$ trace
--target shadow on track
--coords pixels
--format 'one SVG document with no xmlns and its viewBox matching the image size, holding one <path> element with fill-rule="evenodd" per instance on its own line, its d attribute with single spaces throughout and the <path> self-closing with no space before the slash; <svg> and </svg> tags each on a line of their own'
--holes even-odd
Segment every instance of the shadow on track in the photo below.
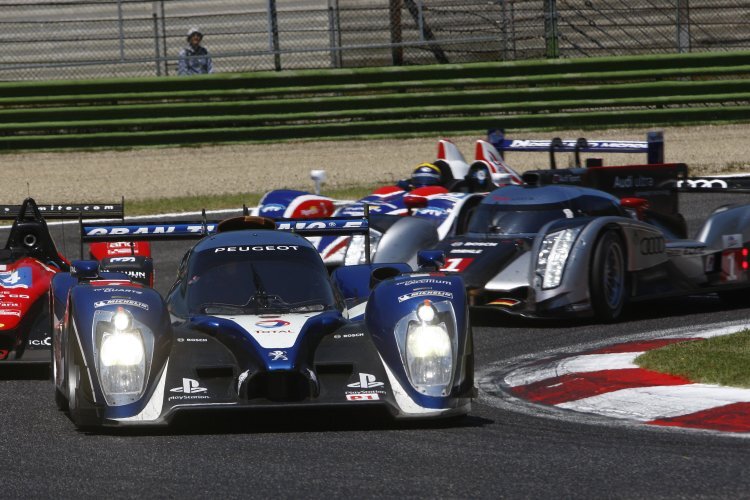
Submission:
<svg viewBox="0 0 750 500">
<path fill-rule="evenodd" d="M 683 318 L 693 316 L 704 316 L 708 314 L 737 311 L 748 308 L 728 305 L 715 295 L 691 296 L 660 299 L 628 304 L 623 314 L 617 323 L 625 323 L 652 320 L 663 320 L 671 318 Z M 514 329 L 527 329 L 531 328 L 550 329 L 570 328 L 605 324 L 593 318 L 561 318 L 549 319 L 527 318 L 506 313 L 501 310 L 494 310 L 486 308 L 472 308 L 470 315 L 471 325 L 478 327 L 498 327 Z"/>
<path fill-rule="evenodd" d="M 50 364 L 45 363 L 25 364 L 0 364 L 0 380 L 50 380 Z"/>
<path fill-rule="evenodd" d="M 176 415 L 168 427 L 154 428 L 120 428 L 82 429 L 81 433 L 119 436 L 130 435 L 140 436 L 147 435 L 211 435 L 234 434 L 291 433 L 322 432 L 354 432 L 384 430 L 432 430 L 466 428 L 479 428 L 495 422 L 484 418 L 472 415 L 428 421 L 394 421 L 384 409 L 375 411 L 338 409 L 334 410 L 253 410 L 243 409 L 233 411 L 187 412 Z"/>
</svg>

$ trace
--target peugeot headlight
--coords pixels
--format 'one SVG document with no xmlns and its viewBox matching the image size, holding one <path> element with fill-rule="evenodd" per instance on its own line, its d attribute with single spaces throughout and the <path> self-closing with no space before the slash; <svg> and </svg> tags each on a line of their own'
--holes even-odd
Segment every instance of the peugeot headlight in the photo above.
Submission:
<svg viewBox="0 0 750 500">
<path fill-rule="evenodd" d="M 137 332 L 118 332 L 114 333 L 104 332 L 100 348 L 100 360 L 101 364 L 107 367 L 118 366 L 135 366 L 143 363 L 145 356 L 143 341 Z"/>
<path fill-rule="evenodd" d="M 354 235 L 351 238 L 344 257 L 344 265 L 354 265 L 366 263 L 366 256 L 365 239 L 364 235 Z M 370 254 L 371 260 L 375 256 L 382 234 L 383 233 L 370 229 Z"/>
<path fill-rule="evenodd" d="M 154 338 L 152 332 L 144 325 L 135 321 L 131 313 L 119 307 L 116 311 L 98 310 L 95 314 L 95 336 L 97 344 L 96 357 L 96 366 L 102 390 L 108 403 L 115 406 L 131 403 L 140 398 L 145 388 L 147 365 L 147 346 L 144 335 L 150 340 Z"/>
<path fill-rule="evenodd" d="M 546 235 L 542 242 L 538 256 L 536 271 L 538 275 L 542 276 L 542 288 L 547 289 L 554 288 L 560 285 L 567 260 L 571 249 L 580 230 L 580 226 L 559 231 Z"/>
<path fill-rule="evenodd" d="M 401 328 L 405 329 L 404 339 L 399 344 L 408 377 L 413 387 L 421 393 L 432 396 L 447 396 L 452 386 L 457 346 L 456 345 L 455 319 L 452 307 L 449 302 L 433 303 L 427 300 L 417 307 L 416 311 L 403 319 L 397 326 L 397 337 Z"/>
</svg>

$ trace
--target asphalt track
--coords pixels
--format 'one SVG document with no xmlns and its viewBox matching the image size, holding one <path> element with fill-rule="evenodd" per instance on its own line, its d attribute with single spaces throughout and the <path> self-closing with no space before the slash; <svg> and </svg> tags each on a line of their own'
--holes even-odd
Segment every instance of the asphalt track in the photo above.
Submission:
<svg viewBox="0 0 750 500">
<path fill-rule="evenodd" d="M 21 372 L 0 370 L 0 416 L 3 436 L 0 469 L 5 477 L 0 492 L 3 497 L 271 497 L 511 497 L 656 498 L 745 497 L 750 486 L 746 465 L 750 441 L 733 435 L 632 425 L 614 425 L 573 416 L 561 419 L 497 404 L 483 391 L 468 418 L 447 424 L 400 425 L 352 414 L 307 414 L 233 415 L 192 418 L 166 431 L 93 434 L 76 431 L 65 415 L 56 410 L 50 384 L 39 371 Z M 484 314 L 473 315 L 478 373 L 493 363 L 615 338 L 637 336 L 651 331 L 747 319 L 750 309 L 728 309 L 712 296 L 659 302 L 630 311 L 625 322 L 604 326 L 588 322 L 531 322 Z M 166 290 L 187 242 L 156 246 L 157 289 Z M 55 227 L 57 241 L 65 240 L 66 253 L 73 256 L 78 252 L 73 226 L 66 226 L 64 238 Z M 692 223 L 706 207 L 702 200 L 682 204 Z"/>
</svg>

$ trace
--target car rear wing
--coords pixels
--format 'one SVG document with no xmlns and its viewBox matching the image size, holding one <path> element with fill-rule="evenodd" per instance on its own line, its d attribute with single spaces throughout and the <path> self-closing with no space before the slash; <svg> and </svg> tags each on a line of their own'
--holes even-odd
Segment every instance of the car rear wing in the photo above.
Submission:
<svg viewBox="0 0 750 500">
<path fill-rule="evenodd" d="M 506 151 L 548 151 L 550 155 L 550 170 L 556 171 L 547 175 L 542 171 L 534 171 L 528 176 L 524 175 L 524 181 L 535 183 L 549 183 L 554 178 L 556 183 L 580 184 L 617 194 L 627 194 L 628 190 L 643 192 L 650 185 L 646 184 L 637 185 L 638 180 L 633 178 L 633 185 L 628 186 L 629 180 L 621 177 L 625 169 L 631 169 L 636 176 L 640 171 L 651 170 L 647 175 L 653 175 L 657 172 L 648 168 L 651 166 L 666 169 L 655 176 L 660 179 L 651 186 L 658 185 L 662 192 L 656 196 L 662 200 L 656 202 L 662 212 L 668 205 L 670 212 L 677 207 L 676 192 L 687 192 L 750 193 L 750 175 L 688 177 L 687 167 L 675 168 L 676 163 L 664 163 L 664 139 L 662 131 L 648 131 L 646 141 L 616 140 L 590 140 L 583 138 L 568 140 L 557 138 L 549 140 L 506 139 L 502 129 L 489 129 L 488 140 L 501 154 Z M 599 158 L 588 158 L 586 162 L 587 169 L 583 169 L 580 157 L 581 152 L 622 153 L 637 153 L 646 154 L 647 160 L 645 164 L 610 166 L 604 166 Z M 575 168 L 557 170 L 555 152 L 575 152 Z M 593 175 L 587 181 L 585 171 L 601 167 L 602 172 Z M 639 196 L 634 192 L 628 196 Z M 640 179 L 647 183 L 649 179 Z M 612 183 L 605 177 L 613 179 Z M 671 176 L 672 182 L 667 182 Z"/>
<path fill-rule="evenodd" d="M 103 224 L 87 223 L 81 224 L 81 238 L 83 242 L 132 241 L 155 241 L 200 239 L 217 232 L 220 221 L 180 221 L 176 222 L 152 222 L 132 223 L 128 222 Z M 342 235 L 367 234 L 369 229 L 368 218 L 353 218 L 299 219 L 282 219 L 274 221 L 277 230 L 295 232 L 305 236 L 335 236 Z"/>
<path fill-rule="evenodd" d="M 679 182 L 687 179 L 687 166 L 681 162 L 671 164 L 655 164 L 633 165 L 528 171 L 523 174 L 523 180 L 530 185 L 567 184 L 592 188 L 607 192 L 619 198 L 640 198 L 647 199 L 652 210 L 665 214 L 675 214 L 679 212 L 678 186 Z"/>
<path fill-rule="evenodd" d="M 680 192 L 707 192 L 730 193 L 750 193 L 750 175 L 721 176 L 686 177 L 688 178 L 678 181 L 677 187 Z"/>
<path fill-rule="evenodd" d="M 57 203 L 37 204 L 36 207 L 43 218 L 47 220 L 74 219 L 122 219 L 124 216 L 124 197 L 120 203 L 80 203 L 76 204 L 66 203 Z M 0 220 L 14 220 L 21 214 L 24 206 L 22 203 L 18 205 L 0 205 Z"/>
<path fill-rule="evenodd" d="M 647 157 L 646 164 L 664 164 L 664 140 L 662 131 L 648 131 L 646 141 L 616 140 L 591 140 L 584 138 L 580 138 L 572 140 L 556 137 L 550 140 L 506 139 L 502 130 L 498 129 L 490 129 L 488 133 L 488 140 L 502 155 L 506 151 L 520 151 L 533 152 L 548 151 L 550 156 L 550 169 L 556 169 L 555 152 L 575 152 L 575 167 L 582 167 L 580 153 L 585 152 L 614 153 L 645 153 Z M 592 158 L 592 162 L 587 162 L 587 166 L 601 166 L 601 163 Z"/>
<path fill-rule="evenodd" d="M 220 221 L 205 221 L 143 222 L 136 224 L 127 222 L 103 224 L 85 223 L 80 223 L 81 235 L 81 243 L 121 241 L 153 241 L 196 240 L 217 233 L 219 229 Z M 364 217 L 342 217 L 319 219 L 281 219 L 273 221 L 277 230 L 294 232 L 306 237 L 319 236 L 350 236 L 364 234 L 367 264 L 370 262 L 369 212 L 366 208 Z"/>
</svg>

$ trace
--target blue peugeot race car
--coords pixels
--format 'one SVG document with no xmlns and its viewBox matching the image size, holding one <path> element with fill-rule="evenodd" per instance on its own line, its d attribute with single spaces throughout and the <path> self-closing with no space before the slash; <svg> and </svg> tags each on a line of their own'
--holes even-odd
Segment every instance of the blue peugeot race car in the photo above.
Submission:
<svg viewBox="0 0 750 500">
<path fill-rule="evenodd" d="M 94 261 L 74 261 L 71 272 L 57 274 L 52 282 L 53 340 L 53 369 L 57 403 L 78 427 L 168 424 L 179 412 L 223 410 L 234 408 L 255 409 L 349 408 L 382 409 L 396 419 L 453 417 L 468 413 L 474 391 L 472 338 L 463 278 L 439 272 L 441 252 L 423 251 L 419 273 L 404 264 L 366 264 L 343 267 L 330 276 L 317 250 L 303 235 L 358 234 L 368 230 L 367 218 L 284 221 L 245 216 L 214 223 L 82 225 L 83 241 L 201 238 L 184 256 L 176 280 L 165 300 L 153 289 L 133 281 L 124 274 L 101 272 Z"/>
</svg>

